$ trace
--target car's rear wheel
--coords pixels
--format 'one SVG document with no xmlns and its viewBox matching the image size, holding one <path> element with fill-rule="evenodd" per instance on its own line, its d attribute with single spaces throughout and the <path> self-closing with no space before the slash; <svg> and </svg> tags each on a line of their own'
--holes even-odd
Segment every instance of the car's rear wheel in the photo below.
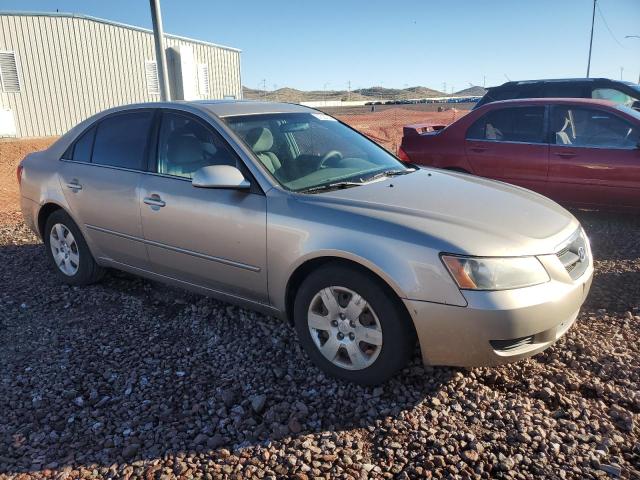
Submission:
<svg viewBox="0 0 640 480">
<path fill-rule="evenodd" d="M 305 279 L 297 293 L 294 306 L 294 317 L 297 334 L 305 350 L 314 363 L 327 373 L 333 376 L 358 383 L 371 385 L 383 382 L 405 366 L 414 351 L 415 335 L 408 315 L 394 294 L 377 279 L 361 270 L 338 264 L 329 264 L 314 272 Z"/>
<path fill-rule="evenodd" d="M 104 271 L 95 261 L 80 230 L 67 213 L 62 210 L 57 210 L 48 217 L 43 234 L 47 255 L 59 279 L 68 284 L 75 285 L 86 285 L 98 281 L 102 276 Z"/>
</svg>

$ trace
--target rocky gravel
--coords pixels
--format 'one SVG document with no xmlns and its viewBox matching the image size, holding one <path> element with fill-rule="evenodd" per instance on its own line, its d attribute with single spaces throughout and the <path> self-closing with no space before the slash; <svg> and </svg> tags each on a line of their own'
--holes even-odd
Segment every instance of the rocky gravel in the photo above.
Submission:
<svg viewBox="0 0 640 480">
<path fill-rule="evenodd" d="M 286 323 L 210 299 L 116 272 L 110 272 L 101 284 L 74 289 L 58 283 L 45 262 L 43 246 L 15 216 L 4 215 L 0 230 L 0 479 L 31 478 L 73 479 L 78 478 L 363 478 L 640 478 L 640 218 L 613 214 L 577 213 L 590 236 L 597 261 L 593 288 L 576 325 L 554 346 L 535 358 L 499 368 L 470 370 L 422 367 L 417 351 L 409 367 L 383 386 L 367 388 L 335 381 L 312 366 L 299 347 L 294 329 Z"/>
</svg>

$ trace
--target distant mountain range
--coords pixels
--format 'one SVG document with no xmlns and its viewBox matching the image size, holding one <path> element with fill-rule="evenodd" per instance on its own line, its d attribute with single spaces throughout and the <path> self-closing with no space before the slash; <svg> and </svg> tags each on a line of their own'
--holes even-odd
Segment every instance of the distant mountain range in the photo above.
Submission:
<svg viewBox="0 0 640 480">
<path fill-rule="evenodd" d="M 478 85 L 450 94 L 420 86 L 398 89 L 379 87 L 372 87 L 348 91 L 344 90 L 304 91 L 286 87 L 270 91 L 249 88 L 244 85 L 243 90 L 243 98 L 251 100 L 260 100 L 290 102 L 295 103 L 307 101 L 315 101 L 358 100 L 362 101 L 375 100 L 399 100 L 454 96 L 483 96 L 486 90 Z"/>
<path fill-rule="evenodd" d="M 486 93 L 486 89 L 480 86 L 470 86 L 470 87 L 459 91 L 454 94 L 454 95 L 459 96 L 482 96 Z"/>
</svg>

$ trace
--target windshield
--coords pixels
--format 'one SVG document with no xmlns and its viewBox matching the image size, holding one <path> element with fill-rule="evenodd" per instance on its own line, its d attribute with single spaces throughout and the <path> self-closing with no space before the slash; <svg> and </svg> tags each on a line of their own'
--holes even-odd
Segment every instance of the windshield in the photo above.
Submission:
<svg viewBox="0 0 640 480">
<path fill-rule="evenodd" d="M 414 170 L 406 166 L 385 150 L 363 136 L 328 115 L 309 112 L 253 115 L 229 117 L 223 119 L 238 136 L 242 139 L 278 182 L 287 189 L 294 191 L 314 190 L 339 184 L 343 186 L 354 186 L 365 182 L 386 172 L 394 174 L 404 173 Z"/>
</svg>

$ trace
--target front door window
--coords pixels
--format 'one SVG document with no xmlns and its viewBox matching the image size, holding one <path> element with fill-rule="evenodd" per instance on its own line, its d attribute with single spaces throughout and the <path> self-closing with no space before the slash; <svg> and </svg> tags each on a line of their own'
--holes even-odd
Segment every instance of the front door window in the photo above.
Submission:
<svg viewBox="0 0 640 480">
<path fill-rule="evenodd" d="M 631 149 L 636 148 L 640 139 L 640 130 L 624 120 L 612 114 L 602 110 L 570 106 L 563 106 L 554 108 L 551 125 L 552 129 L 552 138 L 555 144 L 577 147 L 623 149 Z"/>
</svg>

